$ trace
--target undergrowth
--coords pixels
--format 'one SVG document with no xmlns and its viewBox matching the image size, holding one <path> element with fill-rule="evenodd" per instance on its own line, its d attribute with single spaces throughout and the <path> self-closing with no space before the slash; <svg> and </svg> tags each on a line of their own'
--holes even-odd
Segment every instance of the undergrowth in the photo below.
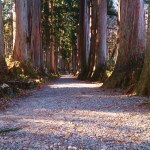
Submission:
<svg viewBox="0 0 150 150">
<path fill-rule="evenodd" d="M 8 56 L 10 57 L 6 57 L 7 71 L 4 72 L 6 73 L 2 73 L 0 77 L 0 97 L 2 97 L 6 99 L 9 98 L 13 97 L 15 95 L 20 93 L 20 91 L 33 88 L 41 84 L 42 83 L 47 82 L 53 79 L 58 78 L 59 75 L 57 74 L 46 73 L 44 70 L 45 69 L 39 69 L 32 67 L 30 61 L 28 61 L 24 63 L 18 62 L 20 61 L 16 61 L 11 57 L 13 56 Z M 6 87 L 4 91 L 3 89 L 4 85 L 9 85 L 7 86 Z M 11 92 L 8 92 L 9 91 Z"/>
</svg>

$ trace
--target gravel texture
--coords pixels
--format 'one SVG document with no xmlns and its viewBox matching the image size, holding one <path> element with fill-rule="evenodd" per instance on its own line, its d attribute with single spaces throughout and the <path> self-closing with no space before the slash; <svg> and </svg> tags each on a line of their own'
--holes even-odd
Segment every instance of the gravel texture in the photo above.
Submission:
<svg viewBox="0 0 150 150">
<path fill-rule="evenodd" d="M 14 100 L 5 111 L 0 111 L 0 130 L 19 128 L 18 130 L 9 132 L 0 133 L 0 150 L 77 150 L 146 150 L 150 150 L 150 98 L 121 95 L 118 90 L 107 90 L 100 88 L 101 84 L 78 81 L 72 76 L 62 76 L 61 78 L 49 84 L 38 90 L 33 91 L 32 95 Z"/>
</svg>

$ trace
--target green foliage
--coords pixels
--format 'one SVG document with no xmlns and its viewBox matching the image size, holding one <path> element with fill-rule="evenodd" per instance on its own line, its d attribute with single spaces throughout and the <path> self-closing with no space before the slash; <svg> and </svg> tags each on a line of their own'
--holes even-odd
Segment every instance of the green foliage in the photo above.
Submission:
<svg viewBox="0 0 150 150">
<path fill-rule="evenodd" d="M 4 31 L 4 36 L 6 55 L 12 54 L 13 37 L 13 26 L 12 28 L 13 24 L 12 11 L 13 4 L 13 0 L 4 0 L 2 1 L 3 9 L 3 15 Z"/>
<path fill-rule="evenodd" d="M 42 25 L 44 34 L 43 40 L 43 44 L 45 53 L 47 53 L 47 50 L 50 44 L 50 42 L 54 42 L 52 43 L 55 47 L 55 52 L 57 52 L 57 47 L 59 47 L 60 51 L 59 49 L 58 55 L 63 57 L 62 58 L 66 61 L 68 61 L 72 58 L 70 58 L 71 51 L 75 50 L 76 45 L 77 41 L 77 35 L 79 23 L 79 1 L 77 0 L 57 0 L 53 1 L 47 0 L 43 0 L 42 10 L 43 9 Z M 48 8 L 52 5 L 53 5 L 53 8 L 52 9 Z M 53 41 L 51 40 L 52 36 L 54 38 Z"/>
<path fill-rule="evenodd" d="M 17 77 L 21 74 L 23 73 L 23 68 L 21 67 L 21 63 L 18 61 L 13 60 L 12 56 L 10 54 L 7 58 L 6 56 L 6 60 L 5 58 L 8 69 L 9 74 L 13 79 L 13 77 Z"/>
<path fill-rule="evenodd" d="M 13 132 L 23 129 L 20 127 L 15 127 L 17 128 L 12 128 L 4 129 L 0 130 L 0 134 L 4 133 Z"/>
<path fill-rule="evenodd" d="M 115 63 L 116 64 L 114 60 L 112 59 L 108 59 L 106 62 L 106 70 L 111 71 L 113 71 L 115 67 Z"/>
<path fill-rule="evenodd" d="M 23 74 L 19 74 L 19 79 L 25 81 L 27 81 L 29 78 L 29 76 Z"/>
<path fill-rule="evenodd" d="M 6 56 L 6 61 L 8 69 L 8 70 L 10 77 L 21 80 L 27 80 L 29 78 L 36 78 L 38 75 L 39 71 L 35 68 L 34 68 L 29 64 L 31 64 L 30 61 L 28 61 L 24 63 L 20 63 L 19 61 L 15 61 L 10 54 L 7 58 Z"/>
</svg>

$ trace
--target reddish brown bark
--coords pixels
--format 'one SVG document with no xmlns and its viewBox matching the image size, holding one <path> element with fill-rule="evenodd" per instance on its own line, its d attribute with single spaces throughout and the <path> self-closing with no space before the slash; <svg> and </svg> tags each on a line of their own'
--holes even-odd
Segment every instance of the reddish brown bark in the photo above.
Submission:
<svg viewBox="0 0 150 150">
<path fill-rule="evenodd" d="M 14 38 L 13 46 L 14 44 L 13 55 L 14 59 L 19 61 L 22 62 L 30 62 L 33 67 L 35 67 L 40 68 L 42 63 L 41 58 L 42 58 L 41 49 L 41 35 L 40 31 L 41 15 L 41 1 L 39 0 L 31 0 L 33 1 L 27 0 L 15 0 L 15 4 L 13 16 L 13 29 L 14 35 L 13 40 Z"/>
<path fill-rule="evenodd" d="M 40 68 L 42 63 L 42 61 L 41 56 L 42 58 L 41 50 L 42 52 L 41 43 L 41 1 L 39 0 L 33 0 L 28 2 L 29 6 L 28 4 L 29 20 L 29 24 L 30 24 L 29 28 L 30 42 L 30 46 L 29 48 L 31 52 L 31 62 L 34 67 Z"/>
<path fill-rule="evenodd" d="M 27 14 L 28 9 L 27 0 L 16 0 L 14 1 L 15 3 L 13 15 L 13 37 L 13 57 L 14 59 L 19 61 L 22 62 L 28 61 L 28 56 L 29 42 L 28 37 L 29 39 L 28 26 L 28 12 Z"/>
<path fill-rule="evenodd" d="M 96 18 L 97 14 L 96 16 L 97 11 L 96 0 L 91 0 L 91 6 L 92 4 L 91 9 L 91 39 L 90 43 L 91 41 L 90 48 L 90 53 L 89 57 L 88 68 L 87 79 L 91 79 L 91 78 L 93 71 L 94 64 L 95 60 L 95 50 L 96 46 L 95 48 L 96 42 Z"/>
<path fill-rule="evenodd" d="M 111 77 L 105 82 L 104 86 L 113 88 L 116 87 L 127 87 L 135 84 L 136 83 L 142 68 L 143 64 L 143 56 L 145 44 L 144 41 L 144 5 L 142 0 L 135 0 L 133 1 L 129 0 L 123 1 L 125 0 L 120 0 L 120 15 L 119 13 L 120 19 L 119 38 L 118 53 L 118 57 L 114 71 Z"/>
<path fill-rule="evenodd" d="M 105 75 L 106 56 L 106 44 L 107 22 L 107 1 L 105 0 L 97 0 L 96 3 L 96 25 L 95 32 L 96 42 L 94 46 L 95 46 L 94 60 L 93 73 L 91 77 L 91 79 L 95 81 L 99 80 L 103 80 Z"/>
<path fill-rule="evenodd" d="M 139 95 L 150 96 L 150 3 L 149 1 L 148 16 L 149 16 L 148 21 L 148 28 L 147 37 L 147 41 L 145 53 L 145 58 L 144 65 L 141 76 L 140 75 L 140 79 L 135 89 L 137 94 Z"/>
<path fill-rule="evenodd" d="M 80 64 L 79 79 L 85 79 L 86 73 L 87 75 L 88 61 L 89 57 L 90 43 L 90 38 L 89 40 L 90 32 L 89 19 L 90 17 L 90 12 L 88 0 L 80 0 L 80 21 L 79 42 L 79 54 Z"/>
</svg>

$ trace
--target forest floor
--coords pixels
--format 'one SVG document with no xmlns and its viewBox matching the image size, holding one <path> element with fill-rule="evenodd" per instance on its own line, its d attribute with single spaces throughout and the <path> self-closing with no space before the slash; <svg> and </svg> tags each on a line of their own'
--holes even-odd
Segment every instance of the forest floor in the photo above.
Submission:
<svg viewBox="0 0 150 150">
<path fill-rule="evenodd" d="M 31 94 L 14 100 L 7 106 L 6 110 L 0 110 L 0 150 L 50 150 L 48 149 L 57 150 L 75 150 L 79 149 L 84 150 L 133 150 L 150 150 L 150 99 L 141 97 L 123 95 L 119 90 L 107 90 L 100 88 L 101 84 L 78 81 L 72 76 L 62 76 L 61 78 L 46 85 L 38 90 L 33 90 Z"/>
</svg>

